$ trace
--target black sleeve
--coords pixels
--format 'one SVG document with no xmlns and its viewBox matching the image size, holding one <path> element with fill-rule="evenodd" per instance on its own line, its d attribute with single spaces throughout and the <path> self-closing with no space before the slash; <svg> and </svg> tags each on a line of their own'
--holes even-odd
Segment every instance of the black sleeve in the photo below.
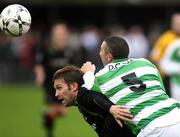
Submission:
<svg viewBox="0 0 180 137">
<path fill-rule="evenodd" d="M 85 88 L 80 88 L 77 98 L 77 102 L 80 103 L 78 104 L 85 108 L 89 110 L 94 112 L 95 111 L 106 111 L 104 112 L 109 113 L 109 108 L 110 110 L 111 105 L 113 105 L 113 104 L 106 96 L 101 93 L 96 92 L 89 90 Z"/>
<path fill-rule="evenodd" d="M 92 91 L 90 92 L 92 92 L 93 102 L 99 106 L 100 107 L 109 112 L 110 107 L 112 106 L 110 105 L 114 105 L 113 104 L 106 96 L 101 93 L 96 92 Z"/>
</svg>

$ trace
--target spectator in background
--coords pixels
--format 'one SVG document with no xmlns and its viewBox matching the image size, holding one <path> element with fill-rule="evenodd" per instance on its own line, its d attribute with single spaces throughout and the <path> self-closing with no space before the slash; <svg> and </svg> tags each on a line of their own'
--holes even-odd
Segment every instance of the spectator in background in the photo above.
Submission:
<svg viewBox="0 0 180 137">
<path fill-rule="evenodd" d="M 136 58 L 147 58 L 149 57 L 148 53 L 149 54 L 150 45 L 149 44 L 147 38 L 144 33 L 142 27 L 138 25 L 135 25 L 131 26 L 125 38 L 127 41 L 129 45 L 130 50 L 129 57 Z"/>
<path fill-rule="evenodd" d="M 81 44 L 80 38 L 81 34 L 80 33 L 77 29 L 77 28 L 71 26 L 69 30 L 71 31 L 69 31 L 70 33 L 69 40 L 69 44 L 71 47 L 71 48 L 79 50 L 79 49 L 83 49 L 82 45 Z"/>
<path fill-rule="evenodd" d="M 164 53 L 166 49 L 171 43 L 173 41 L 178 38 L 179 38 L 180 34 L 180 13 L 174 13 L 171 18 L 171 28 L 163 33 L 159 38 L 155 44 L 152 50 L 151 57 L 152 60 L 157 66 L 160 71 L 163 78 L 164 83 L 167 93 L 167 94 L 171 96 L 170 93 L 171 95 L 170 91 L 171 92 L 169 88 L 169 78 L 167 74 L 163 71 L 160 65 L 160 62 Z M 172 66 L 168 66 L 166 67 L 170 67 Z"/>
<path fill-rule="evenodd" d="M 48 40 L 46 40 L 45 44 L 41 46 L 37 53 L 36 58 L 35 72 L 37 85 L 41 85 L 43 86 L 46 104 L 46 108 L 43 113 L 43 123 L 45 128 L 47 132 L 47 137 L 53 137 L 53 128 L 54 122 L 58 116 L 60 116 L 65 115 L 67 110 L 65 108 L 58 100 L 55 96 L 55 91 L 53 87 L 52 81 L 52 77 L 55 71 L 69 64 L 73 64 L 77 66 L 81 64 L 82 64 L 82 62 L 83 56 L 82 56 L 80 51 L 76 51 L 68 45 L 69 32 L 68 28 L 66 24 L 62 22 L 57 22 L 52 26 L 50 36 Z"/>
<path fill-rule="evenodd" d="M 7 75 L 11 72 L 11 68 L 13 67 L 9 67 L 8 63 L 13 61 L 12 58 L 11 43 L 11 38 L 6 36 L 4 33 L 0 32 L 0 83 L 5 81 L 5 82 L 11 79 L 10 78 L 11 75 Z"/>
<path fill-rule="evenodd" d="M 7 52 L 4 52 L 4 54 L 7 54 L 9 59 L 8 63 L 7 61 L 6 63 L 9 68 L 10 69 L 6 69 L 7 77 L 10 77 L 10 80 L 14 82 L 32 82 L 34 79 L 34 73 L 33 73 L 35 54 L 35 48 L 39 45 L 40 39 L 40 32 L 38 31 L 32 30 L 32 27 L 26 34 L 20 37 L 7 37 L 6 35 L 6 39 L 9 38 L 10 40 L 9 44 L 8 45 L 9 48 Z"/>
<path fill-rule="evenodd" d="M 87 26 L 89 25 L 85 26 L 80 38 L 82 46 L 85 50 L 87 55 L 85 56 L 87 56 L 87 60 L 93 61 L 91 60 L 93 60 L 95 65 L 97 66 L 97 69 L 101 67 L 102 65 L 101 66 L 101 61 L 99 59 L 97 55 L 99 54 L 97 54 L 99 50 L 98 47 L 98 45 L 100 41 L 100 37 L 98 29 L 97 30 L 96 26 L 91 25 Z"/>
<path fill-rule="evenodd" d="M 152 49 L 154 45 L 164 29 L 164 25 L 163 27 L 162 22 L 157 21 L 153 21 L 155 22 L 151 23 L 151 25 L 148 25 L 147 33 L 148 31 L 147 35 L 150 46 L 150 52 L 149 53 L 150 53 Z M 150 54 L 149 54 L 149 58 L 150 56 Z"/>
<path fill-rule="evenodd" d="M 115 25 L 108 26 L 109 30 L 109 34 L 107 35 L 114 35 L 118 36 L 125 37 L 126 33 L 127 33 L 126 30 L 122 25 L 114 24 Z"/>
<path fill-rule="evenodd" d="M 160 62 L 160 66 L 165 74 L 167 74 L 170 78 L 170 89 L 172 98 L 177 99 L 175 100 L 180 101 L 180 39 L 178 39 L 171 42 L 171 43 L 167 48 L 164 53 Z"/>
<path fill-rule="evenodd" d="M 40 37 L 40 33 L 37 31 L 29 30 L 27 34 L 22 36 L 23 37 L 19 38 L 19 63 L 23 66 L 28 68 L 32 68 L 32 67 L 34 64 L 35 50 L 39 43 L 41 38 Z"/>
</svg>

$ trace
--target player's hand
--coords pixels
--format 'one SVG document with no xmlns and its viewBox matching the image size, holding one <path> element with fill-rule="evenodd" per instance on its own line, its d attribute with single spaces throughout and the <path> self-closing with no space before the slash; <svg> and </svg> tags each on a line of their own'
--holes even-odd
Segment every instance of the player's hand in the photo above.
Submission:
<svg viewBox="0 0 180 137">
<path fill-rule="evenodd" d="M 46 76 L 42 75 L 40 75 L 40 74 L 36 76 L 35 82 L 37 86 L 42 86 L 43 83 L 45 78 L 44 77 Z"/>
<path fill-rule="evenodd" d="M 94 73 L 95 73 L 96 68 L 94 64 L 93 64 L 89 61 L 88 61 L 82 65 L 81 70 L 84 74 L 85 73 L 91 71 Z"/>
<path fill-rule="evenodd" d="M 37 86 L 42 86 L 42 85 L 44 81 L 46 76 L 43 68 L 41 65 L 36 65 L 34 70 L 36 77 L 35 78 L 35 82 Z"/>
<path fill-rule="evenodd" d="M 117 122 L 121 127 L 123 126 L 123 122 L 121 121 L 131 121 L 133 117 L 128 109 L 122 106 L 118 105 L 112 105 L 110 108 L 109 112 L 110 110 L 110 112 L 113 116 Z"/>
</svg>

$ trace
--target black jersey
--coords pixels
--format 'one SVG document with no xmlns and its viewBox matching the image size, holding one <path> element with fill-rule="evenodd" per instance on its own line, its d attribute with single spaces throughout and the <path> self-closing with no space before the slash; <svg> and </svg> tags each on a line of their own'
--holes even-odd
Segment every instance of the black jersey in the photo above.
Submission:
<svg viewBox="0 0 180 137">
<path fill-rule="evenodd" d="M 36 64 L 40 64 L 43 67 L 45 75 L 45 79 L 43 83 L 43 87 L 45 92 L 45 101 L 48 103 L 57 103 L 59 102 L 57 98 L 55 96 L 55 91 L 53 85 L 52 79 L 53 75 L 57 69 L 60 69 L 66 66 L 67 65 L 71 64 L 76 66 L 80 66 L 84 61 L 83 60 L 83 56 L 81 56 L 82 51 L 73 49 L 67 46 L 66 48 L 62 49 L 55 49 L 48 45 L 44 45 L 44 46 L 38 49 L 37 48 L 36 60 Z"/>
<path fill-rule="evenodd" d="M 80 88 L 77 97 L 77 105 L 79 110 L 82 114 L 84 118 L 87 122 L 97 133 L 99 137 L 134 137 L 130 130 L 129 130 L 124 126 L 122 129 L 118 124 L 113 117 L 109 112 L 110 106 L 114 104 L 106 97 L 100 93 L 90 91 L 85 88 Z"/>
<path fill-rule="evenodd" d="M 46 46 L 38 50 L 36 58 L 36 63 L 42 65 L 45 71 L 46 76 L 46 80 L 44 80 L 48 82 L 52 81 L 52 77 L 55 71 L 58 69 L 65 67 L 67 65 L 72 64 L 76 66 L 82 64 L 82 59 L 77 58 L 77 51 L 74 50 L 68 47 L 64 49 L 57 49 L 47 46 Z"/>
</svg>

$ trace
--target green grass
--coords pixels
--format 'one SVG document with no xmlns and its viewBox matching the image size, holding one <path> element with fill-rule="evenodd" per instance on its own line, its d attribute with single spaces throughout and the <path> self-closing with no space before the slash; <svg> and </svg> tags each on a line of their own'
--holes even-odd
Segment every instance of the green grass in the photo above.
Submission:
<svg viewBox="0 0 180 137">
<path fill-rule="evenodd" d="M 41 89 L 35 86 L 31 85 L 9 85 L 5 84 L 7 85 L 0 85 L 0 137 L 45 137 L 45 132 L 41 124 L 42 123 L 41 118 L 41 113 L 43 105 L 43 94 Z M 83 119 L 80 113 L 77 109 L 76 107 L 70 107 L 67 116 L 60 118 L 56 121 L 55 129 L 54 133 L 55 137 L 95 137 L 97 136 L 95 132 Z"/>
</svg>

